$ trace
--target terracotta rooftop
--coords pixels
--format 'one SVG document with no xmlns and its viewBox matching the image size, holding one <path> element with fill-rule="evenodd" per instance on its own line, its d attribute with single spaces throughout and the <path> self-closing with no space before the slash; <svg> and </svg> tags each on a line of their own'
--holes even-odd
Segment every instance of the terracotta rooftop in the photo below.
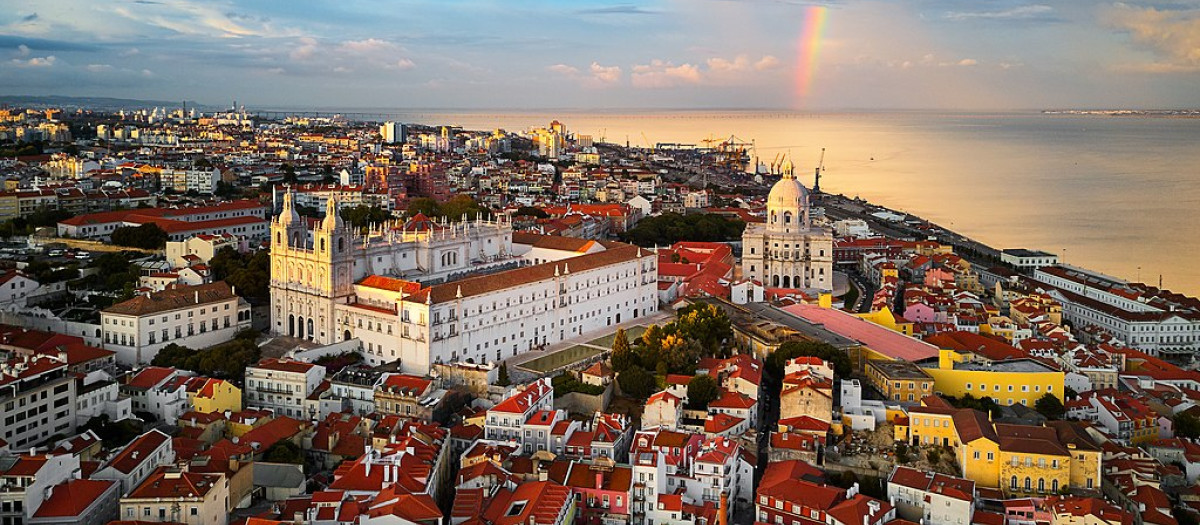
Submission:
<svg viewBox="0 0 1200 525">
<path fill-rule="evenodd" d="M 213 283 L 191 286 L 181 286 L 146 295 L 141 295 L 106 308 L 102 312 L 112 314 L 138 316 L 191 307 L 199 305 L 228 300 L 236 298 L 230 286 L 223 281 Z"/>
</svg>

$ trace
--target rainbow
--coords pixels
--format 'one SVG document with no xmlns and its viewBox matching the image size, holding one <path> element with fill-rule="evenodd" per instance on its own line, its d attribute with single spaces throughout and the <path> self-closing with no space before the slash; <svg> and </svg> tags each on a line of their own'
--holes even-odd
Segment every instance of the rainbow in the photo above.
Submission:
<svg viewBox="0 0 1200 525">
<path fill-rule="evenodd" d="M 796 73 L 797 93 L 803 99 L 809 95 L 812 82 L 815 75 L 823 33 L 827 19 L 828 9 L 823 6 L 807 6 L 804 10 L 804 17 L 798 43 L 798 65 Z"/>
</svg>

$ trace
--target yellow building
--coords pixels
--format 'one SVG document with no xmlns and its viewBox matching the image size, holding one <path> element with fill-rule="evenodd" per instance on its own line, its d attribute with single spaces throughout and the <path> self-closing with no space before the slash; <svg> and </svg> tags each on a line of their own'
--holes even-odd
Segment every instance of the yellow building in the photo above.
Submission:
<svg viewBox="0 0 1200 525">
<path fill-rule="evenodd" d="M 909 361 L 896 361 L 872 360 L 867 362 L 865 369 L 865 374 L 869 383 L 877 389 L 888 400 L 900 402 L 916 402 L 933 393 L 934 389 L 934 379 L 919 367 Z"/>
<path fill-rule="evenodd" d="M 1101 449 L 1073 422 L 1056 422 L 1051 426 L 992 424 L 984 413 L 973 410 L 960 410 L 952 416 L 959 443 L 956 454 L 965 477 L 974 481 L 979 486 L 999 489 L 1008 496 L 1028 496 L 1057 494 L 1069 488 L 1095 491 L 1099 489 L 1099 475 L 1101 468 Z"/>
<path fill-rule="evenodd" d="M 16 192 L 4 192 L 0 194 L 0 221 L 11 219 L 20 216 L 19 199 Z"/>
<path fill-rule="evenodd" d="M 975 397 L 990 397 L 999 404 L 1033 406 L 1039 398 L 1048 393 L 1062 401 L 1064 389 L 1064 373 L 1033 359 L 1011 359 L 999 361 L 974 361 L 971 355 L 944 349 L 940 351 L 938 366 L 923 368 L 933 379 L 935 392 L 949 396 L 960 397 L 969 394 Z"/>
<path fill-rule="evenodd" d="M 959 443 L 958 437 L 953 423 L 953 415 L 961 409 L 930 406 L 921 406 L 909 408 L 909 442 L 913 445 L 927 445 L 957 447 Z"/>
<path fill-rule="evenodd" d="M 188 393 L 189 401 L 194 410 L 201 413 L 222 412 L 239 412 L 242 408 L 242 390 L 229 382 L 217 379 L 206 379 L 194 388 L 189 384 Z"/>
<path fill-rule="evenodd" d="M 881 309 L 867 313 L 853 314 L 856 316 L 876 324 L 907 335 L 912 336 L 914 332 L 914 323 L 896 315 L 888 308 L 885 307 Z"/>
</svg>

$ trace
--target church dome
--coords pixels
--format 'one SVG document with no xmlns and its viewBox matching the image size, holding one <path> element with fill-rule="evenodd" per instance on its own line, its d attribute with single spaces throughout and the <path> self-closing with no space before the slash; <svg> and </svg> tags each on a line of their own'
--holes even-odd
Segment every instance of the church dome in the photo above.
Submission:
<svg viewBox="0 0 1200 525">
<path fill-rule="evenodd" d="M 767 201 L 768 225 L 776 227 L 788 228 L 806 225 L 808 218 L 808 190 L 790 173 L 785 173 L 782 179 L 773 186 L 768 196 Z"/>
</svg>

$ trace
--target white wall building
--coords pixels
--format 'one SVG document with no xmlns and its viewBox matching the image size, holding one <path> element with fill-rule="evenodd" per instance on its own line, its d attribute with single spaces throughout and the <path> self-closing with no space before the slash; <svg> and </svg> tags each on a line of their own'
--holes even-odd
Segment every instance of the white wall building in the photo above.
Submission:
<svg viewBox="0 0 1200 525">
<path fill-rule="evenodd" d="M 239 332 L 251 326 L 250 304 L 239 297 L 227 283 L 221 281 L 204 285 L 174 288 L 155 293 L 148 293 L 109 307 L 101 311 L 104 348 L 117 352 L 117 362 L 128 365 L 149 363 L 162 348 L 172 343 L 195 349 L 202 349 L 231 340 Z"/>
<path fill-rule="evenodd" d="M 29 296 L 33 295 L 40 285 L 37 281 L 22 273 L 17 271 L 10 271 L 0 276 L 0 305 L 10 305 L 25 306 Z"/>
<path fill-rule="evenodd" d="M 277 414 L 299 419 L 307 419 L 310 415 L 305 412 L 306 399 L 316 390 L 325 376 L 326 370 L 324 366 L 297 361 L 268 358 L 246 369 L 245 406 L 270 410 Z"/>
<path fill-rule="evenodd" d="M 1165 290 L 1151 289 L 1139 284 L 1131 283 L 1078 268 L 1063 266 L 1042 267 L 1034 271 L 1034 279 L 1049 287 L 1047 293 L 1063 305 L 1063 319 L 1069 322 L 1077 329 L 1094 326 L 1105 330 L 1122 343 L 1154 355 L 1164 351 L 1194 353 L 1200 350 L 1200 311 L 1190 302 L 1182 302 Z"/>
<path fill-rule="evenodd" d="M 4 362 L 0 367 L 0 415 L 3 424 L 0 428 L 0 437 L 13 449 L 21 449 L 41 443 L 54 434 L 70 435 L 76 432 L 76 384 L 74 376 L 69 372 L 66 360 L 55 357 L 39 355 L 28 358 L 17 358 Z"/>
<path fill-rule="evenodd" d="M 288 193 L 282 214 L 272 223 L 272 331 L 325 344 L 355 338 L 362 340 L 368 363 L 381 364 L 399 360 L 403 373 L 425 374 L 434 363 L 495 363 L 538 346 L 552 344 L 652 314 L 657 310 L 656 260 L 652 253 L 626 244 L 561 238 L 569 246 L 536 251 L 538 236 L 514 237 L 509 222 L 480 220 L 440 223 L 418 216 L 403 224 L 393 223 L 366 234 L 353 233 L 331 209 L 336 209 L 335 199 L 328 200 L 326 218 L 311 231 L 298 216 Z"/>
<path fill-rule="evenodd" d="M 756 280 L 768 287 L 806 289 L 831 290 L 833 286 L 833 236 L 829 229 L 811 224 L 808 192 L 796 178 L 789 162 L 781 180 L 774 185 L 767 199 L 767 222 L 763 224 L 747 224 L 743 237 L 742 277 L 746 279 Z"/>
<path fill-rule="evenodd" d="M 913 521 L 930 525 L 971 525 L 974 509 L 975 485 L 973 481 L 901 466 L 897 466 L 888 479 L 887 490 L 888 499 L 896 508 L 898 517 Z"/>
<path fill-rule="evenodd" d="M 1019 269 L 1034 269 L 1046 266 L 1052 266 L 1058 264 L 1060 258 L 1055 254 L 1041 251 L 1024 249 L 1005 249 L 1001 251 L 1000 258 L 1002 262 L 1009 264 Z"/>
</svg>

